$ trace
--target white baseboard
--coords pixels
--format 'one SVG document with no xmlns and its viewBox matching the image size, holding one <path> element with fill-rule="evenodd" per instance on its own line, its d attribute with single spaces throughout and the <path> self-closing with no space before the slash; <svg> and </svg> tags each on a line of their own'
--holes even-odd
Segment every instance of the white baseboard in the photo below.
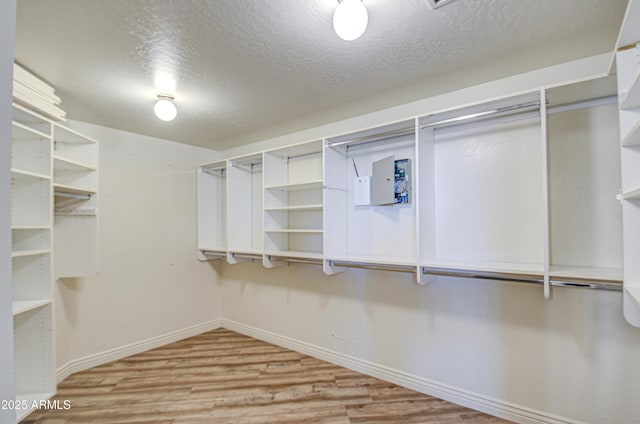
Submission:
<svg viewBox="0 0 640 424">
<path fill-rule="evenodd" d="M 479 394 L 424 378 L 327 349 L 223 318 L 221 326 L 227 329 L 308 355 L 368 375 L 432 396 L 499 417 L 522 424 L 585 424 L 582 422 L 558 416 L 523 406 Z"/>
<path fill-rule="evenodd" d="M 214 320 L 176 331 L 109 350 L 71 361 L 60 367 L 56 371 L 56 379 L 58 383 L 74 373 L 113 361 L 117 360 L 171 343 L 209 331 L 222 327 L 222 319 Z"/>
</svg>

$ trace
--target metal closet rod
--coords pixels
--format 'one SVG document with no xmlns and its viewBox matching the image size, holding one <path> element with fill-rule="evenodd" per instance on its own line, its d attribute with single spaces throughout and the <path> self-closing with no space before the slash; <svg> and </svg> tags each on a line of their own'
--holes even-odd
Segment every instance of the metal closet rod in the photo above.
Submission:
<svg viewBox="0 0 640 424">
<path fill-rule="evenodd" d="M 363 269 L 372 270 L 387 271 L 396 272 L 402 272 L 415 273 L 416 271 L 415 266 L 405 265 L 390 265 L 378 264 L 363 262 L 354 262 L 334 260 L 330 260 L 329 263 L 330 266 L 346 267 Z"/>
<path fill-rule="evenodd" d="M 517 111 L 523 109 L 529 109 L 539 107 L 540 103 L 538 100 L 525 103 L 493 109 L 456 117 L 441 120 L 423 125 L 420 126 L 420 129 L 425 129 L 448 124 L 456 124 L 462 121 L 478 118 L 488 118 L 493 115 Z"/>
<path fill-rule="evenodd" d="M 89 200 L 91 199 L 91 195 L 86 195 L 71 193 L 55 191 L 54 194 L 55 197 L 60 197 L 73 199 L 82 200 Z"/>
<path fill-rule="evenodd" d="M 413 126 L 410 128 L 401 128 L 373 134 L 369 135 L 338 142 L 329 142 L 326 146 L 332 148 L 339 147 L 345 145 L 349 147 L 376 142 L 387 140 L 395 137 L 399 137 L 405 135 L 415 134 L 415 129 Z"/>
<path fill-rule="evenodd" d="M 441 268 L 421 267 L 421 271 L 423 275 L 429 275 L 455 277 L 481 279 L 536 284 L 544 285 L 544 279 L 542 275 L 535 275 L 517 274 L 505 272 L 476 271 L 474 270 L 460 270 Z M 561 280 L 552 278 L 550 281 L 550 286 L 577 288 L 583 288 L 612 291 L 622 291 L 622 287 L 621 283 L 602 281 L 593 281 L 577 278 L 574 280 Z"/>
<path fill-rule="evenodd" d="M 268 260 L 279 261 L 281 261 L 293 263 L 308 264 L 315 265 L 322 265 L 322 260 L 320 259 L 311 259 L 299 258 L 283 257 L 271 255 L 267 255 Z"/>
<path fill-rule="evenodd" d="M 252 254 L 234 253 L 232 251 L 231 255 L 235 258 L 244 259 L 253 259 L 251 260 L 257 259 L 259 260 L 263 258 L 263 255 L 259 254 Z"/>
</svg>

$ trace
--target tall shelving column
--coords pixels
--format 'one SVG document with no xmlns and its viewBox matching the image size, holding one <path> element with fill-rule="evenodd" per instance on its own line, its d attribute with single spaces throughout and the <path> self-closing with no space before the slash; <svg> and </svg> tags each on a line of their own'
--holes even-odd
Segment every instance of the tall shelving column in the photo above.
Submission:
<svg viewBox="0 0 640 424">
<path fill-rule="evenodd" d="M 47 399 L 54 395 L 56 388 L 53 357 L 52 294 L 52 127 L 51 121 L 14 104 L 12 129 L 12 208 L 11 212 L 13 301 L 16 396 L 23 408 L 17 409 L 17 419 L 21 420 L 31 412 L 32 402 Z"/>
<path fill-rule="evenodd" d="M 264 195 L 263 199 L 264 205 L 264 266 L 269 267 L 280 265 L 276 258 L 282 257 L 321 263 L 323 258 L 323 166 L 322 141 L 315 141 L 270 151 L 264 153 Z"/>
<path fill-rule="evenodd" d="M 197 170 L 197 250 L 199 260 L 219 259 L 227 256 L 226 217 L 226 188 L 227 162 L 223 160 L 199 166 Z"/>
<path fill-rule="evenodd" d="M 623 227 L 624 271 L 624 302 L 623 307 L 625 318 L 630 324 L 640 327 L 640 263 L 638 259 L 640 255 L 640 199 L 640 1 L 630 0 L 618 42 L 618 51 L 616 55 L 618 81 L 621 152 Z"/>
<path fill-rule="evenodd" d="M 262 153 L 227 160 L 227 166 L 226 191 L 227 195 L 226 204 L 226 214 L 228 218 L 226 222 L 227 244 L 227 263 L 234 264 L 252 259 L 262 259 L 263 247 L 263 187 Z"/>
<path fill-rule="evenodd" d="M 98 199 L 98 142 L 69 128 L 54 123 L 53 134 L 53 180 L 55 207 L 55 247 L 55 278 L 84 277 L 95 275 L 98 271 Z"/>
</svg>

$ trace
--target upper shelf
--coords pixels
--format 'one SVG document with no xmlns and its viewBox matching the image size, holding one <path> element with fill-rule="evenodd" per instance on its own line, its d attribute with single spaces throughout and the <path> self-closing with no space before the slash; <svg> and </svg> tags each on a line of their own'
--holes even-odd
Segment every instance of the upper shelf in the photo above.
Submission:
<svg viewBox="0 0 640 424">
<path fill-rule="evenodd" d="M 94 144 L 98 142 L 91 138 L 79 133 L 76 131 L 66 127 L 60 125 L 56 125 L 54 129 L 54 141 L 64 143 L 79 143 Z"/>
<path fill-rule="evenodd" d="M 320 189 L 324 186 L 322 180 L 315 180 L 317 181 L 312 181 L 300 183 L 291 183 L 287 184 L 266 186 L 265 189 L 269 189 L 287 191 L 307 190 L 316 189 Z"/>
<path fill-rule="evenodd" d="M 60 156 L 55 155 L 53 156 L 54 162 L 54 169 L 59 170 L 78 170 L 95 171 L 97 168 L 94 166 L 64 158 Z"/>
<path fill-rule="evenodd" d="M 20 169 L 13 168 L 11 169 L 12 177 L 17 178 L 34 178 L 39 179 L 48 180 L 52 179 L 49 176 L 42 174 L 32 172 Z"/>
<path fill-rule="evenodd" d="M 35 139 L 33 138 L 47 139 L 51 139 L 50 135 L 21 123 L 16 121 L 12 121 L 12 139 L 14 140 Z"/>
</svg>

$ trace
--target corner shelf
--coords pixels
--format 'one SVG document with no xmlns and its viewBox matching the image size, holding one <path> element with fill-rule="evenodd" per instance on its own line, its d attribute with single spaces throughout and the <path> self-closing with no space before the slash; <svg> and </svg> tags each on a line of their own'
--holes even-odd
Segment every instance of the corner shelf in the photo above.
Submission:
<svg viewBox="0 0 640 424">
<path fill-rule="evenodd" d="M 630 286 L 626 285 L 624 289 L 625 293 L 628 295 L 638 308 L 640 308 L 640 286 Z"/>
<path fill-rule="evenodd" d="M 13 168 L 11 168 L 12 177 L 19 178 L 32 178 L 44 180 L 51 180 L 50 176 L 33 172 L 21 169 Z"/>
<path fill-rule="evenodd" d="M 16 251 L 12 252 L 12 258 L 21 257 L 42 255 L 51 253 L 51 251 L 47 249 L 37 249 L 39 250 L 33 249 L 35 250 L 26 250 Z"/>
<path fill-rule="evenodd" d="M 14 316 L 33 310 L 43 307 L 52 303 L 51 299 L 44 299 L 42 300 L 14 300 L 12 303 L 12 312 Z"/>
<path fill-rule="evenodd" d="M 621 142 L 621 145 L 625 147 L 636 146 L 640 145 L 640 121 L 638 121 L 631 129 L 626 135 Z"/>
<path fill-rule="evenodd" d="M 636 188 L 638 189 L 631 190 L 623 193 L 623 199 L 628 200 L 640 200 L 640 188 Z"/>
<path fill-rule="evenodd" d="M 636 73 L 628 87 L 627 91 L 623 93 L 620 102 L 620 109 L 625 110 L 632 109 L 640 107 L 640 68 Z"/>
</svg>

